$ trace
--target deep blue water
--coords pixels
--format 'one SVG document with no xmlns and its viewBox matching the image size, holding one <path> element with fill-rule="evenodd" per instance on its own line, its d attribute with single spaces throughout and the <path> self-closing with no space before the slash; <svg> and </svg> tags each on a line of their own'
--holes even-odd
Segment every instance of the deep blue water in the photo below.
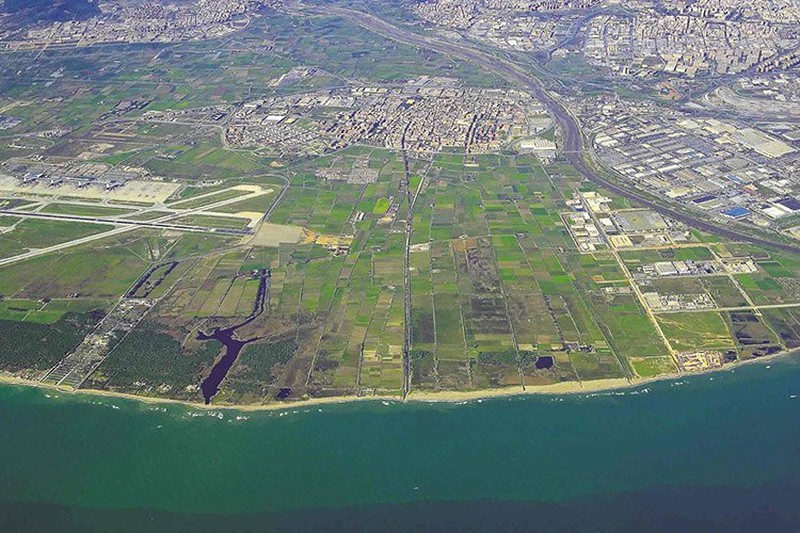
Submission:
<svg viewBox="0 0 800 533">
<path fill-rule="evenodd" d="M 286 412 L 206 412 L 180 406 L 155 406 L 114 399 L 58 394 L 22 387 L 0 386 L 0 458 L 0 529 L 5 530 L 277 529 L 322 530 L 498 529 L 509 530 L 729 530 L 800 531 L 800 363 L 793 357 L 716 374 L 657 383 L 633 390 L 587 395 L 499 399 L 456 405 L 362 403 L 293 409 Z"/>
</svg>

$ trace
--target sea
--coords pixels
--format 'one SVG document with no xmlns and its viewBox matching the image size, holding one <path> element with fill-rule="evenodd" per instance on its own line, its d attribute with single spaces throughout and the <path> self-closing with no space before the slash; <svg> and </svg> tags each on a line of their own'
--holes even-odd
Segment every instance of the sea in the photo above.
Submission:
<svg viewBox="0 0 800 533">
<path fill-rule="evenodd" d="M 524 396 L 451 403 L 427 403 L 375 401 L 291 407 L 283 411 L 206 410 L 175 404 L 156 404 L 10 385 L 0 386 L 0 531 L 13 531 L 545 531 L 800 531 L 800 357 L 791 356 L 720 372 L 661 381 L 626 390 L 554 396 Z"/>
</svg>

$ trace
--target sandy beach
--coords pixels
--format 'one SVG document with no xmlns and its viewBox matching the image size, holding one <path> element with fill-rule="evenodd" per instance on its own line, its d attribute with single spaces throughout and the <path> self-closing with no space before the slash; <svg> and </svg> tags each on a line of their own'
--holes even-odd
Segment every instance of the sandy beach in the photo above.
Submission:
<svg viewBox="0 0 800 533">
<path fill-rule="evenodd" d="M 581 382 L 564 382 L 540 386 L 530 386 L 523 389 L 517 386 L 469 391 L 412 391 L 405 401 L 409 403 L 459 403 L 487 399 L 534 395 L 558 395 L 591 393 L 636 388 L 652 383 L 705 375 L 732 370 L 742 365 L 765 363 L 800 352 L 800 350 L 791 350 L 756 359 L 741 361 L 708 371 L 688 374 L 666 374 L 650 378 L 634 379 L 604 379 Z M 0 384 L 5 384 L 40 388 L 77 396 L 89 396 L 126 399 L 149 404 L 175 404 L 202 410 L 264 411 L 287 410 L 305 407 L 368 401 L 385 401 L 400 402 L 404 401 L 397 395 L 345 396 L 314 398 L 289 402 L 275 402 L 264 404 L 214 404 L 208 405 L 198 402 L 93 389 L 73 389 L 69 387 L 52 385 L 8 375 L 0 375 Z"/>
</svg>

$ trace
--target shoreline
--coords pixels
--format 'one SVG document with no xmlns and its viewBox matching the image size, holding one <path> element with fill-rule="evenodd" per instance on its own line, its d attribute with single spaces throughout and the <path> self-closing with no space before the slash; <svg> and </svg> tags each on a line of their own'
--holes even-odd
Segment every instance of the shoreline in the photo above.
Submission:
<svg viewBox="0 0 800 533">
<path fill-rule="evenodd" d="M 623 378 L 610 378 L 581 382 L 563 382 L 546 385 L 528 387 L 524 390 L 518 386 L 470 391 L 412 391 L 404 402 L 399 396 L 387 395 L 361 396 L 336 396 L 293 401 L 289 403 L 276 402 L 265 404 L 213 404 L 209 405 L 199 402 L 95 389 L 74 389 L 67 387 L 49 384 L 4 374 L 0 374 L 0 385 L 12 385 L 52 391 L 77 396 L 115 398 L 133 401 L 149 405 L 160 405 L 169 404 L 207 411 L 238 411 L 245 412 L 268 411 L 283 411 L 314 406 L 376 401 L 404 403 L 449 404 L 456 404 L 501 398 L 534 396 L 574 395 L 632 389 L 653 383 L 714 374 L 725 371 L 731 371 L 742 366 L 768 362 L 789 357 L 800 352 L 799 348 L 784 351 L 760 358 L 737 362 L 722 367 L 694 373 L 665 374 L 653 377 L 630 380 Z"/>
</svg>

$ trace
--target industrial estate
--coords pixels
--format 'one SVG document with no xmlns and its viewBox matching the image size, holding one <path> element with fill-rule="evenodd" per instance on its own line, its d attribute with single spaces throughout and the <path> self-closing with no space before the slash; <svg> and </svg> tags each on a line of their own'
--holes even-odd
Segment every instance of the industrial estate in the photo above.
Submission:
<svg viewBox="0 0 800 533">
<path fill-rule="evenodd" d="M 395 2 L 257 0 L 73 1 L 59 10 L 0 0 L 0 339 L 0 377 L 74 390 L 95 390 L 218 405 L 276 405 L 323 398 L 387 397 L 448 399 L 458 394 L 611 388 L 664 376 L 712 370 L 800 348 L 800 1 L 406 0 Z"/>
</svg>

